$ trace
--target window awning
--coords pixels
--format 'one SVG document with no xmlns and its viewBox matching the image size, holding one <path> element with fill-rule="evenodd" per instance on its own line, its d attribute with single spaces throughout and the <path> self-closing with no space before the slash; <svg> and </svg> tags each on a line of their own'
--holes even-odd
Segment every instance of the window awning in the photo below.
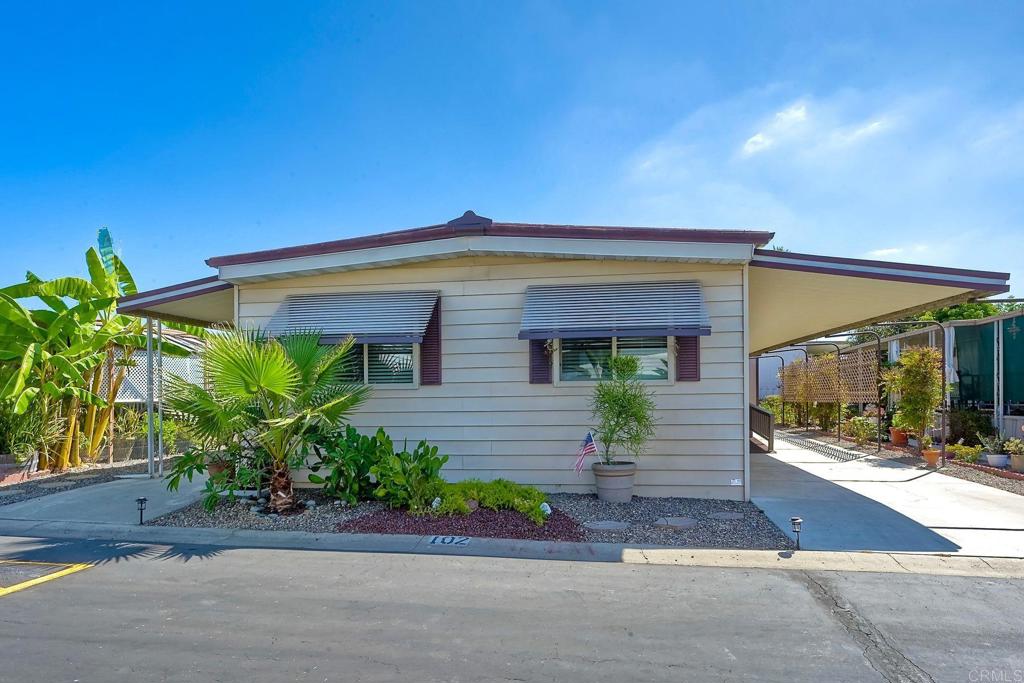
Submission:
<svg viewBox="0 0 1024 683">
<path fill-rule="evenodd" d="M 709 335 L 711 330 L 700 283 L 696 281 L 672 281 L 641 283 L 608 283 L 577 285 L 547 285 L 527 287 L 519 339 L 543 339 L 621 336 L 696 336 Z"/>
<path fill-rule="evenodd" d="M 325 341 L 336 342 L 351 335 L 360 343 L 421 343 L 439 296 L 439 291 L 398 291 L 391 292 L 340 293 L 288 295 L 271 319 L 268 328 L 275 336 L 301 330 L 317 329 L 323 333 Z"/>
</svg>

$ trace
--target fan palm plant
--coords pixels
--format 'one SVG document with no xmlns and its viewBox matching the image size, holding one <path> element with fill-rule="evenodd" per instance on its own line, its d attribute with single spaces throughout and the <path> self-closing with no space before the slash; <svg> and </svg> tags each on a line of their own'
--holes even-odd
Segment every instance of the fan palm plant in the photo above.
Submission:
<svg viewBox="0 0 1024 683">
<path fill-rule="evenodd" d="M 260 330 L 228 330 L 210 336 L 202 358 L 209 389 L 172 378 L 168 388 L 168 403 L 174 415 L 185 423 L 189 431 L 203 439 L 207 446 L 227 450 L 238 444 L 266 454 L 270 471 L 270 507 L 277 512 L 287 511 L 294 503 L 291 470 L 300 464 L 303 442 L 311 431 L 321 426 L 336 427 L 366 400 L 369 389 L 363 385 L 342 381 L 347 356 L 353 347 L 352 338 L 339 345 L 321 345 L 321 332 L 305 331 L 271 339 Z"/>
</svg>

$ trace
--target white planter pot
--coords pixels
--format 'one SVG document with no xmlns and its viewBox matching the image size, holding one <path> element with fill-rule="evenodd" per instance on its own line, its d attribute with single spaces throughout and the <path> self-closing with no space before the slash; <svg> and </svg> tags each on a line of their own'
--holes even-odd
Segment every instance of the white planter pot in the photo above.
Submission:
<svg viewBox="0 0 1024 683">
<path fill-rule="evenodd" d="M 988 465 L 992 467 L 1005 468 L 1008 464 L 1010 455 L 1004 454 L 984 453 Z"/>
<path fill-rule="evenodd" d="M 631 502 L 634 481 L 636 470 L 636 464 L 631 462 L 615 462 L 611 464 L 606 464 L 602 462 L 592 463 L 592 470 L 595 474 L 598 499 L 609 502 L 626 503 Z"/>
</svg>

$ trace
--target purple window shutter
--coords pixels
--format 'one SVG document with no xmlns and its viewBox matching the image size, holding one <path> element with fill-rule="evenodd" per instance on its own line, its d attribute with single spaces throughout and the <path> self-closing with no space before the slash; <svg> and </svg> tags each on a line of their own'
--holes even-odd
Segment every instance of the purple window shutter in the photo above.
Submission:
<svg viewBox="0 0 1024 683">
<path fill-rule="evenodd" d="M 532 384 L 552 384 L 552 364 L 550 355 L 547 350 L 546 346 L 547 340 L 539 339 L 531 339 L 529 342 L 529 382 Z"/>
<path fill-rule="evenodd" d="M 700 337 L 693 336 L 676 337 L 676 381 L 700 381 Z"/>
<path fill-rule="evenodd" d="M 440 297 L 435 303 L 432 315 L 427 325 L 420 347 L 420 385 L 440 385 L 442 381 L 442 359 L 441 326 Z"/>
</svg>

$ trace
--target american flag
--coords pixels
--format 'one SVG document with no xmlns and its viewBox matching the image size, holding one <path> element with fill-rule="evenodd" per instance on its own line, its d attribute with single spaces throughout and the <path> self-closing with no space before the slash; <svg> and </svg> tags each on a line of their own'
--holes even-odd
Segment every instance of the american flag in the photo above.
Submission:
<svg viewBox="0 0 1024 683">
<path fill-rule="evenodd" d="M 596 455 L 598 451 L 592 434 L 589 430 L 585 437 L 581 443 L 578 450 L 575 466 L 575 473 L 580 476 L 584 468 L 584 460 L 589 455 Z"/>
</svg>

